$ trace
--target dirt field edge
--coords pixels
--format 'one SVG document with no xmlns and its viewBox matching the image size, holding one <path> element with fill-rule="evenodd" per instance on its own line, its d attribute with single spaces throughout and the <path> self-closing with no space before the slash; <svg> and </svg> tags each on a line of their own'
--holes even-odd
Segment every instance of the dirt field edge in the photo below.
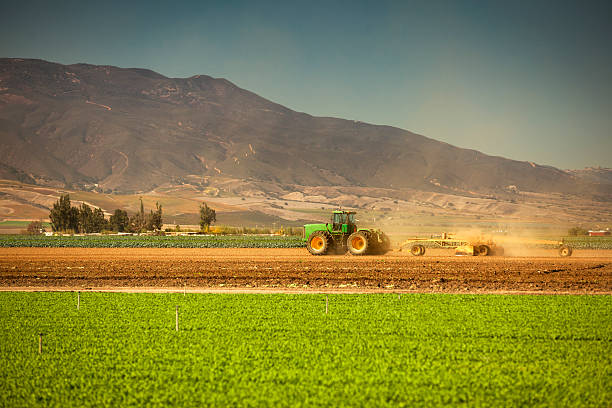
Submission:
<svg viewBox="0 0 612 408">
<path fill-rule="evenodd" d="M 158 293 L 193 294 L 306 294 L 314 295 L 319 294 L 402 294 L 441 294 L 464 295 L 556 295 L 597 296 L 602 295 L 607 296 L 612 295 L 612 291 L 604 292 L 548 291 L 502 290 L 464 291 L 435 291 L 413 290 L 371 289 L 367 288 L 359 289 L 353 288 L 305 289 L 283 288 L 225 288 L 203 287 L 190 288 L 174 287 L 117 287 L 99 288 L 61 287 L 16 287 L 0 287 L 0 292 L 89 292 L 112 293 L 147 293 L 154 294 Z"/>
</svg>

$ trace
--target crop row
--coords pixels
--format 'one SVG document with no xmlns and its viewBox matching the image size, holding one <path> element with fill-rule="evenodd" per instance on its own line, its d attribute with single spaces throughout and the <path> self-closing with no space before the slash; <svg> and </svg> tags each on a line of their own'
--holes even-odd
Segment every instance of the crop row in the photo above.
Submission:
<svg viewBox="0 0 612 408">
<path fill-rule="evenodd" d="M 564 242 L 574 248 L 579 249 L 612 249 L 612 237 L 567 237 L 563 239 Z"/>
<path fill-rule="evenodd" d="M 89 236 L 42 236 L 20 235 L 0 235 L 0 247 L 73 247 L 96 248 L 292 248 L 305 246 L 299 237 L 281 236 L 258 236 L 248 235 L 226 236 L 124 236 L 109 235 Z"/>
<path fill-rule="evenodd" d="M 462 295 L 330 295 L 327 314 L 325 295 L 253 295 L 65 293 L 4 293 L 0 293 L 0 358 L 4 364 L 0 378 L 0 406 L 432 406 L 455 405 L 488 406 L 608 406 L 612 398 L 612 352 L 612 328 L 609 323 L 612 302 L 609 296 L 510 296 Z M 176 331 L 176 308 L 180 325 Z"/>
</svg>

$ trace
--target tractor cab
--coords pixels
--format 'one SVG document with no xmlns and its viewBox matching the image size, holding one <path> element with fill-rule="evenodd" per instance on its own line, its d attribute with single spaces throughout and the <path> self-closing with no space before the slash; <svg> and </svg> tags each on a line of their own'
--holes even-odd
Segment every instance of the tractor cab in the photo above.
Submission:
<svg viewBox="0 0 612 408">
<path fill-rule="evenodd" d="M 351 233 L 356 231 L 355 216 L 355 212 L 345 211 L 334 211 L 332 214 L 332 218 L 331 222 L 332 232 Z"/>
</svg>

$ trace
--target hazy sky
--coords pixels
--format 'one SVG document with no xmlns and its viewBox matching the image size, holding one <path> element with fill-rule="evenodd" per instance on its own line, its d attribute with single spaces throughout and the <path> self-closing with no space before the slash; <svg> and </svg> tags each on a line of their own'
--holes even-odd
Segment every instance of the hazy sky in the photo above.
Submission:
<svg viewBox="0 0 612 408">
<path fill-rule="evenodd" d="M 400 127 L 442 141 L 491 154 L 566 168 L 600 165 L 612 168 L 612 1 L 459 1 L 299 1 L 220 1 L 216 2 L 196 1 L 20 1 L 4 3 L 0 12 L 0 56 L 39 58 L 64 63 L 83 62 L 152 69 L 166 76 L 185 77 L 200 74 L 222 77 L 279 104 L 318 116 L 332 116 Z"/>
</svg>

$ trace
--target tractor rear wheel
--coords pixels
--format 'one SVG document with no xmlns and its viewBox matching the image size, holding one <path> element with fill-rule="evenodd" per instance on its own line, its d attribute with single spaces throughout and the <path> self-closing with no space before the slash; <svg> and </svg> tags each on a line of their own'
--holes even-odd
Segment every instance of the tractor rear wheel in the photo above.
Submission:
<svg viewBox="0 0 612 408">
<path fill-rule="evenodd" d="M 314 231 L 310 236 L 307 243 L 307 248 L 309 252 L 313 255 L 325 255 L 330 247 L 330 239 L 327 234 L 321 231 Z"/>
<path fill-rule="evenodd" d="M 411 248 L 411 254 L 415 256 L 423 256 L 425 253 L 425 248 L 423 245 L 417 244 L 418 245 L 413 245 Z"/>
<path fill-rule="evenodd" d="M 349 251 L 351 255 L 363 255 L 367 253 L 369 246 L 368 238 L 365 232 L 359 231 L 352 234 L 348 237 L 347 244 Z"/>
<path fill-rule="evenodd" d="M 573 251 L 571 247 L 567 245 L 562 245 L 559 249 L 559 255 L 562 257 L 567 257 L 571 256 Z"/>
</svg>

